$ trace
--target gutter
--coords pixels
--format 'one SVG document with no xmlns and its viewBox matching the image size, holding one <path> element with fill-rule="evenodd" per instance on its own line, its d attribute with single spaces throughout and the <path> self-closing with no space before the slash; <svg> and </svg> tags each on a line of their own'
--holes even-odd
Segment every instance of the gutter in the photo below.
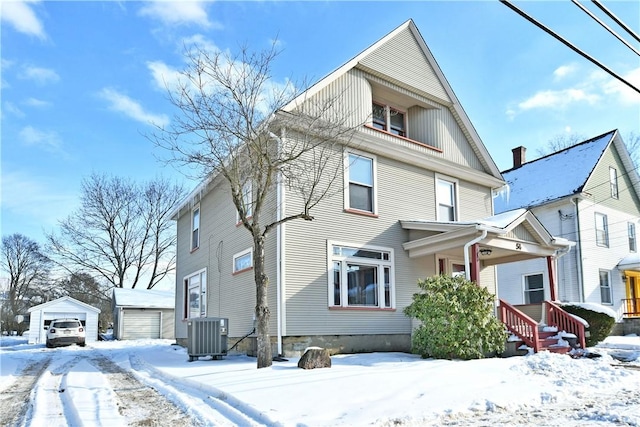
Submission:
<svg viewBox="0 0 640 427">
<path fill-rule="evenodd" d="M 471 281 L 471 276 L 469 254 L 469 248 L 473 245 L 479 242 L 485 238 L 488 233 L 487 229 L 483 229 L 481 235 L 472 240 L 468 242 L 464 245 L 464 252 L 465 272 L 466 280 Z"/>
<path fill-rule="evenodd" d="M 582 265 L 582 252 L 580 240 L 581 233 L 580 229 L 579 212 L 579 205 L 578 207 L 579 197 L 571 199 L 575 206 L 575 226 L 577 239 L 576 244 L 577 248 L 576 249 L 575 256 L 577 271 L 577 275 L 579 291 L 580 302 L 584 302 L 584 281 Z"/>
</svg>

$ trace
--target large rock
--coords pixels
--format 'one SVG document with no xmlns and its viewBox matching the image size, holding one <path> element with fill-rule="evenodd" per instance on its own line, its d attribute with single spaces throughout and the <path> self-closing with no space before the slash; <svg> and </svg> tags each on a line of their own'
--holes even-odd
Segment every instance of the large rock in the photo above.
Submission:
<svg viewBox="0 0 640 427">
<path fill-rule="evenodd" d="M 298 367 L 303 369 L 307 369 L 324 368 L 331 367 L 331 359 L 328 350 L 322 348 L 316 347 L 310 347 L 305 350 L 305 352 L 298 362 Z"/>
</svg>

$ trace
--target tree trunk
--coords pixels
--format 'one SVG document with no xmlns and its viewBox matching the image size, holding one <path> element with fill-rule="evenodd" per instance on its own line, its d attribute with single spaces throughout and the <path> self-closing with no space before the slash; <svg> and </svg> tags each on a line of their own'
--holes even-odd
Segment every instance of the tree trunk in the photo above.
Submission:
<svg viewBox="0 0 640 427">
<path fill-rule="evenodd" d="M 254 237 L 254 272 L 256 287 L 256 302 L 255 313 L 257 321 L 257 369 L 271 366 L 273 358 L 269 333 L 269 325 L 270 313 L 268 305 L 268 278 L 265 272 L 264 259 L 264 236 L 260 235 Z"/>
</svg>

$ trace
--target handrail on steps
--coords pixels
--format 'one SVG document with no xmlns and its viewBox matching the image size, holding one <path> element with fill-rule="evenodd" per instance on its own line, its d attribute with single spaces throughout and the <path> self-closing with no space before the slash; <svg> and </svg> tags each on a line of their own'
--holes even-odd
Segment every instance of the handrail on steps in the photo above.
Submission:
<svg viewBox="0 0 640 427">
<path fill-rule="evenodd" d="M 586 349 L 585 328 L 584 324 L 568 313 L 559 306 L 550 301 L 544 301 L 545 306 L 547 323 L 548 325 L 557 327 L 558 331 L 563 331 L 574 334 L 578 339 L 582 349 Z"/>
<path fill-rule="evenodd" d="M 538 322 L 520 311 L 510 304 L 500 298 L 500 303 L 499 307 L 501 319 L 509 331 L 519 336 L 526 345 L 533 348 L 534 352 L 538 352 L 540 344 L 539 339 Z"/>
</svg>

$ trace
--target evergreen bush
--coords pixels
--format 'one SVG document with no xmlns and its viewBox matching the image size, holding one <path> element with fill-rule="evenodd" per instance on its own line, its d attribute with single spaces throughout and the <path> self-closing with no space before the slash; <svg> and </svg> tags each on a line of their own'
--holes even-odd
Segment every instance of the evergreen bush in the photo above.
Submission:
<svg viewBox="0 0 640 427">
<path fill-rule="evenodd" d="M 562 309 L 583 319 L 589 324 L 589 327 L 584 329 L 589 331 L 589 336 L 586 337 L 586 343 L 587 347 L 594 346 L 606 338 L 610 334 L 616 319 L 605 313 L 594 311 L 584 307 L 569 304 L 565 305 L 563 303 Z"/>
<path fill-rule="evenodd" d="M 485 288 L 463 278 L 440 275 L 417 281 L 422 292 L 414 294 L 413 302 L 403 310 L 406 315 L 418 320 L 422 323 L 414 332 L 412 339 L 412 351 L 424 357 L 431 357 L 441 359 L 460 359 L 464 360 L 482 358 L 495 352 L 500 353 L 504 351 L 506 334 L 504 326 L 494 315 L 494 296 Z"/>
</svg>

